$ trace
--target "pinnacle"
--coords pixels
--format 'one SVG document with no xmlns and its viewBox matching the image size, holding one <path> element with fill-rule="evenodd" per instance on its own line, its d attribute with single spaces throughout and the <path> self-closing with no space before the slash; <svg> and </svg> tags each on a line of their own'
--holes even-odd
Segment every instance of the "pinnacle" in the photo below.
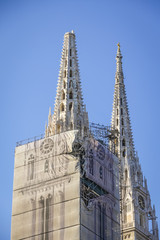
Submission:
<svg viewBox="0 0 160 240">
<path fill-rule="evenodd" d="M 122 58 L 120 47 L 120 43 L 118 43 L 117 46 L 118 46 L 117 53 L 117 57 L 121 57 Z"/>
</svg>

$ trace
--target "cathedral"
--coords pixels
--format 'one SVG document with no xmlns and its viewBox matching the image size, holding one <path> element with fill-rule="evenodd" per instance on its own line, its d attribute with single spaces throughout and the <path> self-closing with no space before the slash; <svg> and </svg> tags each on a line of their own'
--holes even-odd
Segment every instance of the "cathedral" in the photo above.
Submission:
<svg viewBox="0 0 160 240">
<path fill-rule="evenodd" d="M 119 43 L 116 58 L 116 66 L 114 97 L 111 127 L 89 122 L 88 115 L 83 99 L 78 63 L 78 59 L 76 47 L 75 33 L 72 31 L 64 34 L 64 39 L 54 112 L 49 109 L 48 122 L 45 127 L 45 134 L 23 141 L 18 142 L 15 151 L 14 181 L 13 188 L 12 219 L 11 240 L 90 240 L 88 239 L 96 240 L 159 240 L 158 228 L 156 217 L 155 206 L 151 204 L 151 199 L 147 185 L 147 181 L 143 176 L 138 156 L 135 152 L 125 89 L 122 65 L 122 56 Z"/>
</svg>

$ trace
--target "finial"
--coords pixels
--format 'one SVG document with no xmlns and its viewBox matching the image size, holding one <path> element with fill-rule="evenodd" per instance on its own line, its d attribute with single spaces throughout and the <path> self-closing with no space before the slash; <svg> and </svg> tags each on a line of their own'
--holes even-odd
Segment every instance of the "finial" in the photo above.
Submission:
<svg viewBox="0 0 160 240">
<path fill-rule="evenodd" d="M 117 44 L 118 48 L 118 51 L 120 51 L 120 43 Z"/>
<path fill-rule="evenodd" d="M 74 34 L 74 30 L 70 30 L 72 31 L 70 32 Z"/>
</svg>

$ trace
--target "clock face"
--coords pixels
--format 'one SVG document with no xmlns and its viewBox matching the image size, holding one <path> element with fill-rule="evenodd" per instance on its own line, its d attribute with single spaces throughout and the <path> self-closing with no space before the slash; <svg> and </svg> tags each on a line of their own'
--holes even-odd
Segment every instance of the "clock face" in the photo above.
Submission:
<svg viewBox="0 0 160 240">
<path fill-rule="evenodd" d="M 141 209 L 144 210 L 145 206 L 145 202 L 143 197 L 140 195 L 138 197 L 138 202 Z"/>
<path fill-rule="evenodd" d="M 42 143 L 40 147 L 40 151 L 45 154 L 51 152 L 53 148 L 54 145 L 52 140 L 50 139 L 45 139 Z"/>
<path fill-rule="evenodd" d="M 100 145 L 98 145 L 97 150 L 97 155 L 100 160 L 104 160 L 105 156 L 105 149 Z"/>
</svg>

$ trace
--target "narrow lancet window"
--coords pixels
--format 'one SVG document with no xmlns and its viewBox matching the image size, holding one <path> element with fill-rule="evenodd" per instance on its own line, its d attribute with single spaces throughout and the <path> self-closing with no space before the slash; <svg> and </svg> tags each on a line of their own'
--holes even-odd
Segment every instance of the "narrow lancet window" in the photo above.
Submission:
<svg viewBox="0 0 160 240">
<path fill-rule="evenodd" d="M 102 166 L 100 166 L 99 171 L 100 180 L 101 179 L 103 179 L 103 171 Z"/>
<path fill-rule="evenodd" d="M 72 60 L 70 58 L 70 67 L 72 67 Z"/>
<path fill-rule="evenodd" d="M 72 109 L 72 101 L 69 105 L 69 111 L 73 110 Z"/>
<path fill-rule="evenodd" d="M 122 146 L 125 146 L 125 139 L 123 139 L 122 142 Z"/>
<path fill-rule="evenodd" d="M 71 79 L 69 83 L 69 87 L 70 89 L 73 85 L 73 83 Z"/>
<path fill-rule="evenodd" d="M 124 125 L 124 121 L 122 117 L 121 123 L 122 121 L 122 125 Z"/>
<path fill-rule="evenodd" d="M 140 226 L 144 227 L 143 226 L 143 216 L 140 212 Z"/>
<path fill-rule="evenodd" d="M 125 173 L 125 180 L 127 180 L 128 176 L 128 172 L 126 168 Z"/>
<path fill-rule="evenodd" d="M 64 104 L 62 102 L 60 109 L 63 113 L 64 110 Z"/>
<path fill-rule="evenodd" d="M 44 172 L 49 172 L 49 164 L 48 160 L 45 161 Z"/>
<path fill-rule="evenodd" d="M 61 97 L 63 101 L 65 98 L 65 93 L 66 92 L 62 91 L 62 97 Z"/>
<path fill-rule="evenodd" d="M 28 180 L 32 180 L 34 175 L 34 156 L 31 154 L 28 160 L 29 160 L 28 163 Z"/>
<path fill-rule="evenodd" d="M 70 49 L 70 56 L 72 56 L 72 49 Z"/>
<path fill-rule="evenodd" d="M 117 127 L 118 125 L 118 118 L 117 120 Z"/>
<path fill-rule="evenodd" d="M 65 68 L 67 65 L 67 60 L 65 60 Z"/>
<path fill-rule="evenodd" d="M 124 149 L 123 152 L 123 157 L 125 157 L 126 153 Z"/>
<path fill-rule="evenodd" d="M 66 76 L 66 70 L 64 70 L 64 79 Z"/>
<path fill-rule="evenodd" d="M 123 108 L 121 108 L 121 115 L 123 115 Z"/>
<path fill-rule="evenodd" d="M 69 94 L 69 99 L 73 99 L 73 95 L 72 90 Z"/>
<path fill-rule="evenodd" d="M 72 77 L 72 70 L 70 70 L 70 77 Z"/>
</svg>

